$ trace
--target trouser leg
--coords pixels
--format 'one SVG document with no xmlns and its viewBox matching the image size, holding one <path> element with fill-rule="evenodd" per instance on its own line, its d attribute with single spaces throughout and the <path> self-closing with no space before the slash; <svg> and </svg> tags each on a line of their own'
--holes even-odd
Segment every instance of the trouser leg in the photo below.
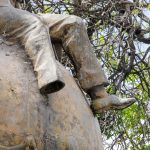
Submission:
<svg viewBox="0 0 150 150">
<path fill-rule="evenodd" d="M 123 99 L 118 97 L 114 95 L 110 95 L 110 97 L 106 92 L 104 86 L 108 84 L 108 80 L 106 78 L 102 69 L 95 56 L 90 43 L 84 24 L 80 18 L 78 17 L 73 16 L 55 15 L 44 15 L 43 17 L 50 29 L 50 34 L 52 38 L 56 39 L 61 40 L 66 51 L 71 56 L 73 60 L 76 65 L 75 66 L 78 74 L 78 78 L 83 89 L 87 90 L 93 100 L 91 106 L 95 113 L 99 113 L 102 111 L 112 109 L 123 109 L 131 105 L 135 102 L 135 98 Z"/>
<path fill-rule="evenodd" d="M 42 93 L 46 94 L 54 92 L 59 90 L 65 85 L 59 76 L 58 68 L 57 67 L 55 58 L 50 39 L 48 28 L 44 25 L 40 19 L 33 15 L 24 11 L 15 9 L 10 7 L 9 11 L 4 10 L 7 15 L 6 14 L 7 19 L 10 19 L 10 26 L 5 23 L 7 23 L 8 22 L 3 22 L 7 25 L 5 27 L 7 35 L 11 40 L 15 38 L 15 40 L 19 40 L 20 41 L 22 45 L 24 45 L 26 51 L 33 64 L 34 70 L 37 76 L 38 81 L 38 85 Z M 12 15 L 13 17 L 14 20 L 12 20 Z"/>
<path fill-rule="evenodd" d="M 50 29 L 50 35 L 53 39 L 57 39 L 62 41 L 64 47 L 66 52 L 69 53 L 69 54 L 74 62 L 77 73 L 77 76 L 81 85 L 83 89 L 88 90 L 95 86 L 104 85 L 104 86 L 108 84 L 108 80 L 106 78 L 100 64 L 99 63 L 93 51 L 92 47 L 88 38 L 87 32 L 85 26 L 83 22 L 79 17 L 66 15 L 49 15 L 47 14 L 42 17 L 49 27 Z"/>
<path fill-rule="evenodd" d="M 33 25 L 33 30 L 30 30 L 26 35 L 25 33 L 25 37 L 23 41 L 25 44 L 25 48 L 27 51 L 33 63 L 34 67 L 34 71 L 37 72 L 37 75 L 39 87 L 43 93 L 44 91 L 47 93 L 49 93 L 54 92 L 58 90 L 63 87 L 59 72 L 58 67 L 56 63 L 55 56 L 52 47 L 48 30 L 46 27 L 45 28 L 41 22 L 37 22 Z M 48 87 L 45 86 L 49 85 L 48 86 Z M 47 89 L 44 88 L 46 87 Z"/>
</svg>

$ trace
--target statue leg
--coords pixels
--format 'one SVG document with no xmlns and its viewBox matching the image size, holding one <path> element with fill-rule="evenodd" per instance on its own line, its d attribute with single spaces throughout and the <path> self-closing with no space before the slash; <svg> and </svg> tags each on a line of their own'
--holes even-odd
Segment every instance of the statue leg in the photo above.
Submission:
<svg viewBox="0 0 150 150">
<path fill-rule="evenodd" d="M 50 35 L 52 39 L 61 40 L 64 48 L 65 50 L 69 55 L 73 61 L 77 72 L 77 76 L 82 88 L 87 91 L 93 87 L 96 86 L 100 85 L 104 85 L 104 86 L 108 85 L 108 81 L 102 69 L 100 64 L 97 59 L 94 53 L 93 49 L 89 40 L 85 26 L 81 18 L 77 17 L 78 16 L 66 15 L 45 14 L 42 17 L 49 27 Z"/>
<path fill-rule="evenodd" d="M 46 25 L 44 25 L 40 19 L 34 15 L 22 10 L 16 9 L 12 7 L 5 8 L 2 7 L 0 11 L 0 22 L 1 32 L 5 33 L 6 38 L 11 41 L 18 41 L 24 46 L 27 53 L 33 64 L 34 70 L 37 76 L 39 88 L 42 94 L 47 94 L 58 91 L 62 88 L 63 88 L 64 84 L 60 77 L 58 76 L 60 75 L 58 71 L 59 71 L 57 66 L 54 54 L 52 47 L 48 29 Z"/>
<path fill-rule="evenodd" d="M 108 85 L 108 81 L 105 76 L 100 64 L 99 63 L 95 55 L 87 34 L 86 28 L 82 19 L 76 16 L 70 15 L 69 15 L 44 14 L 41 18 L 43 18 L 44 22 L 48 25 L 51 38 L 62 41 L 65 50 L 71 57 L 75 65 L 76 70 L 78 79 L 83 89 L 87 91 L 91 96 L 93 100 L 92 105 L 92 107 L 96 113 L 98 113 L 104 110 L 113 109 L 121 109 L 125 108 L 129 106 L 135 102 L 135 98 L 125 99 L 121 99 L 114 95 L 108 95 L 104 87 Z"/>
</svg>

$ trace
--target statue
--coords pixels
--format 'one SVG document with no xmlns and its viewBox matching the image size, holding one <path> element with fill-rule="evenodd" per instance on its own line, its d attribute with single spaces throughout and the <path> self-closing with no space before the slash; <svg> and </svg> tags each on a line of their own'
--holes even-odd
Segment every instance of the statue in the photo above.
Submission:
<svg viewBox="0 0 150 150">
<path fill-rule="evenodd" d="M 0 50 L 0 56 L 4 59 L 0 59 L 0 71 L 1 69 L 0 83 L 2 88 L 0 91 L 1 100 L 0 98 L 0 149 L 5 150 L 26 150 L 24 149 L 45 150 L 54 149 L 58 150 L 73 149 L 99 150 L 103 149 L 100 141 L 99 140 L 99 131 L 95 124 L 94 118 L 90 110 L 87 106 L 81 91 L 77 87 L 75 83 L 56 60 L 53 50 L 50 38 L 61 41 L 65 50 L 73 61 L 77 72 L 77 76 L 81 86 L 92 98 L 92 108 L 95 113 L 99 113 L 104 110 L 113 109 L 122 109 L 129 106 L 135 102 L 135 98 L 123 99 L 113 95 L 108 95 L 104 87 L 108 85 L 108 82 L 103 71 L 94 54 L 86 32 L 86 29 L 81 18 L 74 16 L 67 15 L 45 14 L 35 15 L 30 13 L 13 7 L 15 1 L 4 0 L 0 0 L 0 34 L 4 41 L 5 40 L 14 43 L 18 43 L 25 49 L 25 53 L 16 47 L 10 48 L 4 44 L 5 48 Z M 27 53 L 32 63 L 33 67 L 25 63 L 27 59 L 25 55 Z M 37 88 L 36 82 L 32 83 L 35 79 L 32 70 L 34 69 L 40 92 L 40 94 Z M 7 68 L 13 60 L 13 66 L 7 73 L 5 68 Z M 13 53 L 8 59 L 6 52 Z M 4 77 L 7 81 L 2 81 Z M 88 133 L 91 129 L 92 133 Z M 17 76 L 19 80 L 17 82 Z"/>
<path fill-rule="evenodd" d="M 98 113 L 104 110 L 113 109 L 121 109 L 125 108 L 129 106 L 135 102 L 135 98 L 122 99 L 114 95 L 108 95 L 104 87 L 108 85 L 108 81 L 105 76 L 103 71 L 94 54 L 82 19 L 76 16 L 50 14 L 36 15 L 30 13 L 13 7 L 10 2 L 10 0 L 0 0 L 0 33 L 9 41 L 14 42 L 18 41 L 21 45 L 25 47 L 26 52 L 29 56 L 32 62 L 35 73 L 37 77 L 38 83 L 39 88 L 42 94 L 49 94 L 58 91 L 64 87 L 65 83 L 63 82 L 61 77 L 62 75 L 57 66 L 50 38 L 55 39 L 61 41 L 65 50 L 71 57 L 74 63 L 77 72 L 77 76 L 81 86 L 91 97 L 93 101 L 92 104 L 92 108 L 94 112 Z"/>
<path fill-rule="evenodd" d="M 45 95 L 40 94 L 36 78 L 34 74 L 32 65 L 23 48 L 17 44 L 9 46 L 2 42 L 0 36 L 0 105 L 0 150 L 103 150 L 103 146 L 101 138 L 101 134 L 100 129 L 97 118 L 94 117 L 88 103 L 80 89 L 77 85 L 73 77 L 69 73 L 61 64 L 57 64 L 59 68 L 63 74 L 62 78 L 65 83 L 65 87 L 59 91 L 45 96 Z"/>
</svg>

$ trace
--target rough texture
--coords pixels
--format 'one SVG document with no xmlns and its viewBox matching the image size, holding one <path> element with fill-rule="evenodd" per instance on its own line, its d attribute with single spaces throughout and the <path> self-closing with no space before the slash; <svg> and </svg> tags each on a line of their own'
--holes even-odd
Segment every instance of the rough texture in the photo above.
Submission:
<svg viewBox="0 0 150 150">
<path fill-rule="evenodd" d="M 60 64 L 59 66 L 62 70 L 64 76 L 64 80 L 66 84 L 64 89 L 56 93 L 52 94 L 47 97 L 40 94 L 39 91 L 36 78 L 35 77 L 31 63 L 28 58 L 25 54 L 24 50 L 17 46 L 6 46 L 5 44 L 1 44 L 0 47 L 0 145 L 5 146 L 13 146 L 24 143 L 27 140 L 32 141 L 33 144 L 32 138 L 35 139 L 35 144 L 39 150 L 103 150 L 100 131 L 97 120 L 94 117 L 82 93 L 76 84 L 74 80 L 64 68 Z"/>
<path fill-rule="evenodd" d="M 64 83 L 61 77 L 63 75 L 59 71 L 56 64 L 55 57 L 51 42 L 51 39 L 62 42 L 63 48 L 68 54 L 72 60 L 76 69 L 77 77 L 79 81 L 82 88 L 87 91 L 96 86 L 104 85 L 108 85 L 108 81 L 97 59 L 91 44 L 89 40 L 85 24 L 82 19 L 76 16 L 72 15 L 47 14 L 36 15 L 23 10 L 14 8 L 10 3 L 10 0 L 0 0 L 0 34 L 8 40 L 12 42 L 18 42 L 25 47 L 25 50 L 32 62 L 34 70 L 36 73 L 38 84 L 41 93 L 45 94 L 49 94 L 58 91 L 64 87 Z M 56 86 L 52 86 L 55 84 Z"/>
</svg>

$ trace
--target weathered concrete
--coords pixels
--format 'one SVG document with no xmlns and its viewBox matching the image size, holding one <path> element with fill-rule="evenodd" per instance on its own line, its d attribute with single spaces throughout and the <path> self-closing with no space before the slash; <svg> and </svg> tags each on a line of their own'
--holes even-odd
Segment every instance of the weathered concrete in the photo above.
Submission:
<svg viewBox="0 0 150 150">
<path fill-rule="evenodd" d="M 37 81 L 34 74 L 32 65 L 28 58 L 25 54 L 24 50 L 17 46 L 8 46 L 2 43 L 0 46 L 0 145 L 9 147 L 24 143 L 28 137 L 29 141 L 33 136 L 37 146 L 39 150 L 102 150 L 103 148 L 101 141 L 101 135 L 97 119 L 95 119 L 82 93 L 76 84 L 74 80 L 64 68 L 60 65 L 58 66 L 62 69 L 66 85 L 64 89 L 56 93 L 52 94 L 47 97 L 42 96 L 39 92 Z"/>
</svg>

